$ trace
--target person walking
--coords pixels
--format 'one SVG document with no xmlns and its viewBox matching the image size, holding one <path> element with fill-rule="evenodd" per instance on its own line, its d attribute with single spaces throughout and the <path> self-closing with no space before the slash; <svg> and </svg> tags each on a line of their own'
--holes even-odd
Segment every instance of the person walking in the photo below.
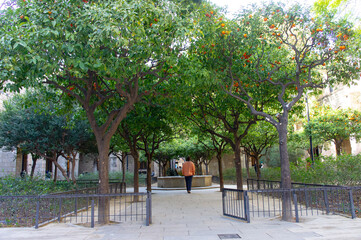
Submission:
<svg viewBox="0 0 361 240">
<path fill-rule="evenodd" d="M 186 158 L 186 162 L 183 164 L 182 169 L 182 173 L 185 177 L 186 187 L 187 191 L 190 195 L 191 192 L 192 180 L 193 175 L 195 175 L 195 167 L 194 163 L 190 161 L 190 157 L 189 156 Z"/>
</svg>

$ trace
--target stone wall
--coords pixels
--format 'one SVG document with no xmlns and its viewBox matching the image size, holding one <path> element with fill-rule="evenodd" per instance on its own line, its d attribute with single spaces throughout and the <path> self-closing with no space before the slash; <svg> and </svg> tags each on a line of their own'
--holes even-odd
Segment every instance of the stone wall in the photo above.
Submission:
<svg viewBox="0 0 361 240">
<path fill-rule="evenodd" d="M 227 169 L 236 167 L 235 166 L 234 161 L 234 155 L 232 154 L 224 154 L 222 158 L 222 164 L 223 172 Z M 209 174 L 215 176 L 219 176 L 218 166 L 218 162 L 215 156 L 210 163 L 209 166 Z M 242 168 L 245 168 L 245 156 L 243 155 L 241 155 L 241 162 Z"/>
</svg>

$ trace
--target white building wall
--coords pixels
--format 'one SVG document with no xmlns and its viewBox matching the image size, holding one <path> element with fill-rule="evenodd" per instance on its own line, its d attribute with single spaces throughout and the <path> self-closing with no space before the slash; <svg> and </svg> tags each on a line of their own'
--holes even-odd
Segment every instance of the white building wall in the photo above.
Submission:
<svg viewBox="0 0 361 240">
<path fill-rule="evenodd" d="M 15 174 L 16 170 L 16 151 L 8 151 L 1 149 L 0 152 L 0 177 L 3 177 L 8 175 Z"/>
</svg>

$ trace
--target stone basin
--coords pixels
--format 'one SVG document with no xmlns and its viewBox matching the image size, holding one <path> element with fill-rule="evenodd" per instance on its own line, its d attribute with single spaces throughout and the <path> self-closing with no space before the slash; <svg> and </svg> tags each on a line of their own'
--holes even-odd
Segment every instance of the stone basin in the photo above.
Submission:
<svg viewBox="0 0 361 240">
<path fill-rule="evenodd" d="M 157 187 L 161 188 L 185 188 L 185 181 L 184 176 L 167 176 L 163 177 L 158 177 L 157 181 L 158 181 Z M 212 175 L 194 175 L 193 178 L 192 183 L 192 187 L 204 187 L 211 186 L 212 184 Z"/>
</svg>

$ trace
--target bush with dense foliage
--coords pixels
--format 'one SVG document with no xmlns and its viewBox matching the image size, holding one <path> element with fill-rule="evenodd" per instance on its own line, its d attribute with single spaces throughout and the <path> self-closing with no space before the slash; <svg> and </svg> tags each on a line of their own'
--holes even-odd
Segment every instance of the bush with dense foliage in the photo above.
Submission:
<svg viewBox="0 0 361 240">
<path fill-rule="evenodd" d="M 336 185 L 353 186 L 361 184 L 361 154 L 357 155 L 343 155 L 336 157 L 327 157 L 323 156 L 317 159 L 312 167 L 311 167 L 309 159 L 304 160 L 300 160 L 295 164 L 291 164 L 291 176 L 292 182 L 310 183 L 317 184 Z M 279 181 L 281 178 L 281 171 L 280 167 L 261 168 L 261 179 Z M 235 168 L 231 168 L 224 171 L 224 178 L 227 183 L 232 183 L 232 180 L 235 180 Z M 256 174 L 253 168 L 250 168 L 250 172 L 251 178 L 256 179 Z M 243 176 L 247 176 L 246 172 L 244 172 Z"/>
<path fill-rule="evenodd" d="M 0 195 L 40 195 L 52 193 L 57 192 L 61 192 L 70 190 L 74 189 L 74 185 L 72 183 L 62 182 L 62 184 L 58 184 L 50 180 L 45 180 L 39 177 L 35 177 L 31 178 L 27 177 L 21 178 L 10 175 L 0 179 Z"/>
</svg>

